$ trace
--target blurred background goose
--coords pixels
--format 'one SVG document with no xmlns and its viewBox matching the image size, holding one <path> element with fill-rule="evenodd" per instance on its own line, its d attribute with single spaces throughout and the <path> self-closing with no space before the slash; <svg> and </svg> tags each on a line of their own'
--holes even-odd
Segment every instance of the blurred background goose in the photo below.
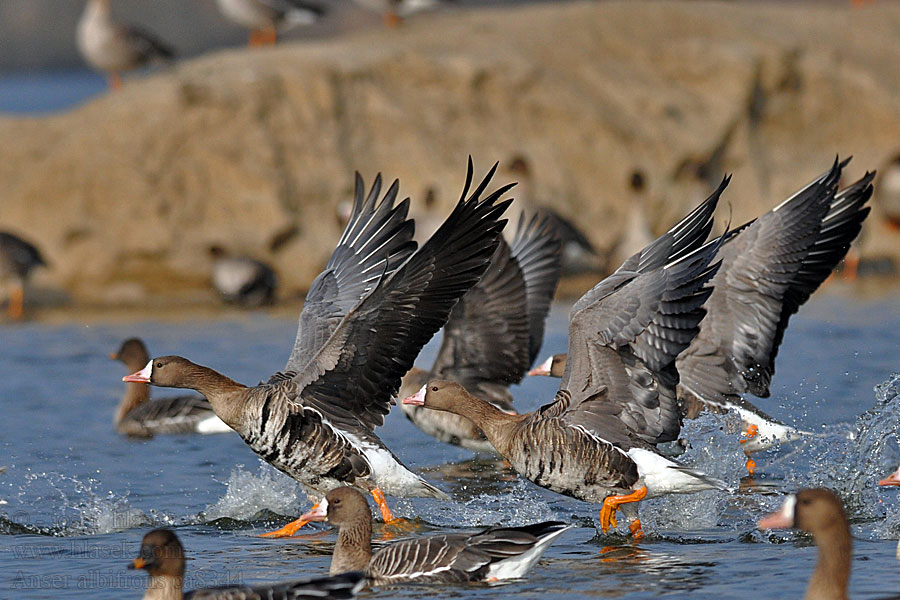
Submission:
<svg viewBox="0 0 900 600">
<path fill-rule="evenodd" d="M 212 285 L 227 303 L 237 304 L 246 307 L 254 307 L 273 303 L 277 286 L 277 276 L 271 267 L 260 261 L 246 256 L 230 255 L 221 246 L 212 246 L 209 251 L 213 260 L 212 271 Z"/>
<path fill-rule="evenodd" d="M 126 383 L 126 390 L 117 409 L 114 421 L 116 430 L 121 434 L 137 437 L 151 437 L 156 434 L 202 433 L 223 433 L 233 431 L 217 417 L 210 404 L 204 397 L 194 394 L 150 399 L 150 387 L 147 383 Z M 110 359 L 117 360 L 125 364 L 128 368 L 130 373 L 140 369 L 149 362 L 149 353 L 143 341 L 139 338 L 129 338 L 122 343 L 118 351 L 109 355 Z"/>
<path fill-rule="evenodd" d="M 88 0 L 78 25 L 76 39 L 78 49 L 90 66 L 107 74 L 109 83 L 111 89 L 119 89 L 122 84 L 120 73 L 138 68 L 156 60 L 168 62 L 174 59 L 174 53 L 171 48 L 152 34 L 133 26 L 117 24 L 113 21 L 110 10 L 110 0 Z"/>
<path fill-rule="evenodd" d="M 43 266 L 47 264 L 36 247 L 10 232 L 0 231 L 0 283 L 4 283 L 7 289 L 9 301 L 7 311 L 11 319 L 18 320 L 22 318 L 24 311 L 24 289 L 31 272 L 35 267 Z"/>
<path fill-rule="evenodd" d="M 218 9 L 229 20 L 243 27 L 251 29 L 249 45 L 256 46 L 276 44 L 278 32 L 296 26 L 313 24 L 325 14 L 324 9 L 318 5 L 301 0 L 217 0 Z"/>
</svg>

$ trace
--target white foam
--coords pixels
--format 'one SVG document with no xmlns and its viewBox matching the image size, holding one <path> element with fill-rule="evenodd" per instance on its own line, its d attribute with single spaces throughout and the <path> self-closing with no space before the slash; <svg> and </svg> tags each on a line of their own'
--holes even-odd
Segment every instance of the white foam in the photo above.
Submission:
<svg viewBox="0 0 900 600">
<path fill-rule="evenodd" d="M 306 505 L 306 500 L 301 493 L 301 488 L 293 479 L 279 472 L 264 462 L 260 462 L 256 473 L 250 472 L 239 466 L 232 471 L 227 482 L 225 495 L 205 510 L 204 517 L 208 521 L 226 517 L 241 520 L 250 520 L 263 510 L 268 510 L 281 515 L 299 515 Z"/>
</svg>

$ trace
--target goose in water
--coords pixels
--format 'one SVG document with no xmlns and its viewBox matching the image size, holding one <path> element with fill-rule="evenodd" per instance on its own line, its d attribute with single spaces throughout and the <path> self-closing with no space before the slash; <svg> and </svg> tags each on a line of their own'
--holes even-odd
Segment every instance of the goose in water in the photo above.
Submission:
<svg viewBox="0 0 900 600">
<path fill-rule="evenodd" d="M 156 434 L 209 433 L 232 432 L 231 428 L 219 419 L 206 399 L 196 395 L 184 395 L 150 400 L 149 384 L 144 383 L 127 383 L 125 394 L 120 402 L 115 417 L 116 432 L 135 437 L 151 437 Z M 149 362 L 150 356 L 143 341 L 138 338 L 129 338 L 123 342 L 117 352 L 110 354 L 110 359 L 119 360 L 127 366 L 130 373 L 140 369 Z"/>
<path fill-rule="evenodd" d="M 531 414 L 511 415 L 472 395 L 456 382 L 433 380 L 402 402 L 465 416 L 474 422 L 501 455 L 521 474 L 539 486 L 588 502 L 603 503 L 599 522 L 603 532 L 616 525 L 615 513 L 621 506 L 630 520 L 630 530 L 639 538 L 642 534 L 635 503 L 646 497 L 724 488 L 724 484 L 669 460 L 656 451 L 654 444 L 676 440 L 680 431 L 681 415 L 674 390 L 678 379 L 674 359 L 694 338 L 705 312 L 701 307 L 712 291 L 707 285 L 718 267 L 710 264 L 723 238 L 704 244 L 712 226 L 712 216 L 727 179 L 714 193 L 683 220 L 583 296 L 573 307 L 569 319 L 569 357 L 567 368 L 554 400 Z"/>
<path fill-rule="evenodd" d="M 143 537 L 138 557 L 128 564 L 128 569 L 144 569 L 149 576 L 144 600 L 202 600 L 345 600 L 353 598 L 366 583 L 365 575 L 359 571 L 345 573 L 333 576 L 256 586 L 228 585 L 183 592 L 183 585 L 186 569 L 186 560 L 183 546 L 174 532 L 168 529 L 155 529 Z"/>
<path fill-rule="evenodd" d="M 527 221 L 522 216 L 511 247 L 502 238 L 491 260 L 491 266 L 482 278 L 455 306 L 444 329 L 442 344 L 431 370 L 413 368 L 404 376 L 399 397 L 409 397 L 431 379 L 445 379 L 457 381 L 473 394 L 490 402 L 505 412 L 514 412 L 509 385 L 520 382 L 532 364 L 542 343 L 544 324 L 560 274 L 560 243 L 554 235 L 553 223 L 545 216 L 537 214 Z M 444 442 L 479 451 L 494 451 L 478 428 L 465 417 L 447 412 L 430 411 L 418 406 L 401 404 L 407 417 L 423 431 Z"/>
<path fill-rule="evenodd" d="M 831 490 L 819 488 L 817 489 L 805 489 L 788 496 L 780 510 L 767 516 L 759 522 L 759 527 L 764 529 L 787 528 L 796 528 L 810 533 L 818 547 L 818 560 L 816 568 L 809 582 L 805 598 L 809 600 L 848 600 L 847 587 L 850 576 L 852 549 L 852 542 L 849 525 L 840 500 Z"/>
<path fill-rule="evenodd" d="M 236 24 L 251 30 L 249 44 L 255 46 L 276 44 L 278 31 L 289 29 L 296 26 L 313 24 L 324 15 L 324 9 L 318 5 L 302 0 L 217 0 L 218 9 L 225 17 Z"/>
<path fill-rule="evenodd" d="M 492 527 L 473 534 L 446 534 L 399 541 L 380 548 L 373 553 L 371 545 L 372 516 L 365 498 L 353 488 L 343 487 L 331 490 L 317 507 L 304 516 L 311 521 L 324 521 L 338 528 L 339 532 L 332 559 L 330 571 L 332 575 L 349 571 L 364 571 L 372 585 L 387 585 L 401 582 L 444 583 L 494 581 L 523 577 L 557 536 L 572 527 L 557 520 L 518 527 Z"/>
<path fill-rule="evenodd" d="M 154 358 L 140 371 L 124 380 L 195 389 L 208 398 L 217 414 L 263 459 L 300 482 L 311 496 L 319 499 L 336 486 L 352 485 L 373 495 L 386 521 L 394 520 L 382 495 L 446 498 L 442 492 L 408 470 L 373 432 L 382 423 L 403 378 L 421 349 L 445 323 L 452 308 L 486 270 L 506 221 L 499 219 L 511 200 L 500 201 L 512 183 L 482 197 L 495 171 L 496 165 L 470 194 L 473 172 L 471 158 L 462 197 L 442 227 L 416 252 L 412 239 L 414 224 L 407 220 L 408 198 L 395 207 L 398 185 L 396 181 L 379 204 L 380 177 L 366 199 L 358 176 L 354 212 L 324 272 L 313 282 L 301 312 L 295 345 L 284 371 L 275 374 L 264 384 L 248 388 L 219 373 L 176 356 Z M 291 535 L 307 521 L 299 519 L 271 535 Z"/>
<path fill-rule="evenodd" d="M 735 410 L 742 418 L 744 429 L 742 448 L 748 455 L 747 468 L 752 476 L 756 465 L 748 454 L 798 437 L 803 433 L 767 415 L 740 396 L 747 393 L 764 398 L 769 396 L 776 356 L 790 318 L 828 276 L 844 256 L 869 212 L 866 203 L 871 196 L 874 173 L 868 173 L 857 182 L 838 192 L 837 185 L 847 161 L 836 161 L 832 169 L 759 218 L 733 230 L 726 238 L 718 255 L 722 265 L 713 280 L 714 291 L 704 306 L 708 314 L 700 324 L 700 333 L 677 359 L 676 366 L 680 377 L 679 392 L 688 418 L 695 418 L 705 407 L 720 412 Z M 566 355 L 554 355 L 529 373 L 535 375 L 562 376 L 566 366 Z"/>
<path fill-rule="evenodd" d="M 245 256 L 229 255 L 225 249 L 215 244 L 208 250 L 213 260 L 212 269 L 212 282 L 213 286 L 226 303 L 248 307 L 256 307 L 273 303 L 277 286 L 277 277 L 273 269 L 261 261 Z"/>
<path fill-rule="evenodd" d="M 112 19 L 110 12 L 110 0 L 88 0 L 77 27 L 76 41 L 79 50 L 89 65 L 96 69 L 107 73 L 110 87 L 115 90 L 121 88 L 122 83 L 120 73 L 138 68 L 154 61 L 168 62 L 174 59 L 174 53 L 168 46 L 153 35 L 136 27 L 117 24 Z"/>
<path fill-rule="evenodd" d="M 896 486 L 900 487 L 900 466 L 897 470 L 877 483 L 881 486 Z M 896 555 L 899 561 L 900 559 L 900 541 L 898 544 Z"/>
<path fill-rule="evenodd" d="M 46 263 L 37 248 L 16 235 L 8 232 L 0 231 L 0 281 L 4 282 L 8 289 L 9 298 L 7 311 L 10 318 L 20 320 L 24 313 L 24 288 L 32 270 L 39 266 L 46 266 Z"/>
</svg>

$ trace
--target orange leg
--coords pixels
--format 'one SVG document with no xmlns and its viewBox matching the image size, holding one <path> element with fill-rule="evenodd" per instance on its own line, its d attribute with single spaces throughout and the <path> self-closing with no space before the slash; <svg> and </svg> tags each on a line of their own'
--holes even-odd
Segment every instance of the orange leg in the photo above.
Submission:
<svg viewBox="0 0 900 600">
<path fill-rule="evenodd" d="M 10 291 L 8 309 L 9 317 L 14 320 L 20 320 L 23 316 L 24 294 L 24 288 L 20 285 L 13 285 Z"/>
<path fill-rule="evenodd" d="M 413 529 L 406 520 L 402 518 L 393 516 L 386 502 L 384 494 L 378 487 L 372 490 L 371 494 L 374 500 L 379 507 L 383 521 L 387 525 L 397 526 L 406 529 Z"/>
<path fill-rule="evenodd" d="M 752 477 L 755 473 L 756 464 L 754 460 L 748 456 L 747 460 L 745 465 L 749 475 Z"/>
<path fill-rule="evenodd" d="M 640 519 L 636 519 L 628 525 L 634 540 L 638 541 L 644 537 L 641 524 Z"/>
<path fill-rule="evenodd" d="M 121 77 L 118 72 L 113 71 L 109 73 L 108 78 L 108 84 L 111 90 L 116 91 L 120 90 L 123 84 Z"/>
<path fill-rule="evenodd" d="M 275 45 L 277 41 L 277 31 L 274 27 L 270 27 L 261 31 L 261 38 L 263 45 Z"/>
<path fill-rule="evenodd" d="M 647 488 L 643 486 L 630 494 L 618 496 L 612 496 L 608 497 L 604 500 L 600 515 L 601 523 L 601 530 L 606 534 L 610 527 L 617 528 L 616 514 L 621 504 L 637 502 L 645 498 L 647 494 Z M 637 528 L 640 529 L 640 524 L 638 520 Z"/>
<path fill-rule="evenodd" d="M 402 20 L 400 16 L 396 14 L 396 12 L 391 11 L 383 14 L 383 21 L 384 25 L 390 28 L 395 28 L 399 27 L 402 22 Z"/>
<path fill-rule="evenodd" d="M 859 259 L 859 252 L 854 248 L 852 246 L 845 256 L 843 268 L 841 274 L 843 278 L 848 281 L 854 281 L 858 279 Z"/>
<path fill-rule="evenodd" d="M 270 537 L 274 538 L 291 537 L 302 527 L 309 523 L 309 521 L 301 518 L 291 522 L 278 530 L 277 530 L 261 534 L 260 537 Z M 312 508 L 310 512 L 318 507 L 318 502 Z"/>
<path fill-rule="evenodd" d="M 758 425 L 752 424 L 747 427 L 746 431 L 742 432 L 742 438 L 739 443 L 743 444 L 749 441 L 755 437 L 759 434 Z"/>
<path fill-rule="evenodd" d="M 746 431 L 742 433 L 742 439 L 738 440 L 740 444 L 744 444 L 755 437 L 759 434 L 758 425 L 752 424 L 748 426 Z M 749 453 L 745 453 L 748 457 L 745 465 L 749 475 L 752 476 L 755 474 L 756 462 L 750 458 Z"/>
</svg>

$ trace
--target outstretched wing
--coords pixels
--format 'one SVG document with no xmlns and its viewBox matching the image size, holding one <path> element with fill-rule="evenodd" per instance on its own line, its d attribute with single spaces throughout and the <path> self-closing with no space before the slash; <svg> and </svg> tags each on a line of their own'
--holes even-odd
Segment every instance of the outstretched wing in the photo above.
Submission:
<svg viewBox="0 0 900 600">
<path fill-rule="evenodd" d="M 527 368 L 528 328 L 526 285 L 521 269 L 512 257 L 507 243 L 501 237 L 488 269 L 477 284 L 471 288 L 453 309 L 444 328 L 442 344 L 432 369 L 436 376 L 471 385 L 484 382 L 508 385 L 519 381 Z"/>
<path fill-rule="evenodd" d="M 700 325 L 700 333 L 677 362 L 682 387 L 703 400 L 720 403 L 727 396 L 748 392 L 767 398 L 776 355 L 789 319 L 817 288 L 846 253 L 869 211 L 864 205 L 871 195 L 873 174 L 869 174 L 836 195 L 838 182 L 845 163 L 836 161 L 831 169 L 774 209 L 747 225 L 724 245 L 720 254 L 722 266 L 713 280 L 714 291 L 706 305 L 708 315 Z"/>
<path fill-rule="evenodd" d="M 621 268 L 586 294 L 575 304 L 570 315 L 568 361 L 556 401 L 541 410 L 548 414 L 563 417 L 568 424 L 581 427 L 607 440 L 631 437 L 618 430 L 625 425 L 630 432 L 648 444 L 676 440 L 682 421 L 675 393 L 678 376 L 674 366 L 676 356 L 688 346 L 698 331 L 698 325 L 704 314 L 702 307 L 712 290 L 704 285 L 714 276 L 717 265 L 710 264 L 724 238 L 703 244 L 712 226 L 712 214 L 726 181 L 713 195 L 668 232 L 626 262 L 637 269 L 632 271 Z"/>
<path fill-rule="evenodd" d="M 561 273 L 561 244 L 553 217 L 539 210 L 526 224 L 524 217 L 520 217 L 515 237 L 511 245 L 511 250 L 513 257 L 521 269 L 525 280 L 527 304 L 529 336 L 527 370 L 534 363 L 543 341 L 544 325 Z M 519 380 L 526 374 L 524 370 L 520 375 Z"/>
<path fill-rule="evenodd" d="M 314 407 L 347 431 L 366 432 L 381 424 L 400 385 L 402 376 L 409 370 L 422 347 L 443 326 L 456 303 L 482 276 L 496 247 L 505 221 L 499 219 L 511 200 L 499 201 L 513 184 L 503 187 L 482 199 L 482 195 L 496 169 L 496 164 L 466 200 L 472 180 L 472 163 L 470 158 L 465 189 L 455 209 L 429 241 L 392 275 L 383 277 L 374 290 L 347 315 L 312 361 L 295 379 L 302 388 L 302 402 Z"/>
<path fill-rule="evenodd" d="M 378 203 L 382 182 L 380 173 L 376 178 L 367 197 L 361 176 L 357 173 L 356 178 L 354 207 L 344 232 L 324 271 L 313 281 L 300 315 L 295 343 L 285 369 L 290 372 L 301 372 L 328 340 L 341 321 L 354 306 L 377 285 L 381 278 L 394 272 L 417 248 L 413 240 L 414 222 L 407 219 L 409 199 L 405 199 L 395 206 L 400 184 L 396 179 Z"/>
</svg>

